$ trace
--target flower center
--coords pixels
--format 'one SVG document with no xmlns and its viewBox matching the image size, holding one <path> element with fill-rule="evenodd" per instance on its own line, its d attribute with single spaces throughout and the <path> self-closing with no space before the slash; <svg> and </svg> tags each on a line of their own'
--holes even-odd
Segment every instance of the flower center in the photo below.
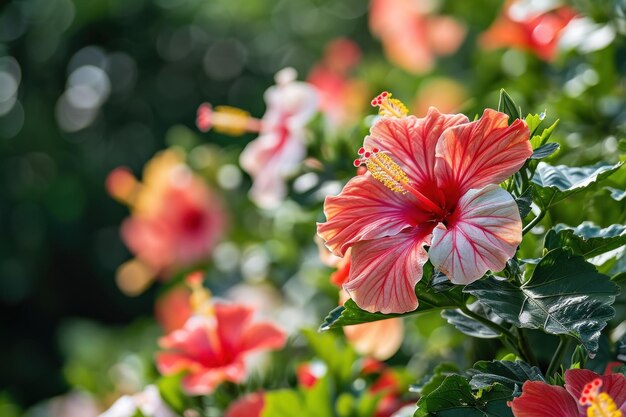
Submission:
<svg viewBox="0 0 626 417">
<path fill-rule="evenodd" d="M 259 132 L 261 128 L 261 120 L 251 117 L 249 113 L 244 110 L 228 106 L 217 106 L 214 110 L 209 103 L 203 103 L 197 110 L 196 124 L 200 131 L 206 132 L 212 129 L 219 133 L 235 136 L 239 136 L 247 132 Z"/>
<path fill-rule="evenodd" d="M 587 417 L 622 417 L 622 413 L 617 407 L 613 399 L 606 392 L 599 392 L 603 384 L 601 378 L 596 378 L 591 382 L 586 384 L 579 399 L 579 405 L 588 406 L 587 411 Z"/>
<path fill-rule="evenodd" d="M 408 113 L 408 109 L 400 100 L 392 98 L 392 94 L 385 91 L 381 93 L 371 101 L 371 106 L 379 108 L 379 115 L 383 116 L 394 117 L 399 118 L 406 117 Z"/>
<path fill-rule="evenodd" d="M 380 182 L 393 192 L 404 194 L 410 193 L 428 210 L 440 216 L 445 216 L 445 210 L 440 207 L 418 190 L 410 180 L 406 173 L 391 157 L 388 153 L 382 152 L 377 148 L 372 148 L 370 152 L 364 148 L 360 148 L 358 152 L 361 158 L 354 160 L 354 166 L 358 167 L 362 165 L 366 166 L 372 177 Z"/>
</svg>

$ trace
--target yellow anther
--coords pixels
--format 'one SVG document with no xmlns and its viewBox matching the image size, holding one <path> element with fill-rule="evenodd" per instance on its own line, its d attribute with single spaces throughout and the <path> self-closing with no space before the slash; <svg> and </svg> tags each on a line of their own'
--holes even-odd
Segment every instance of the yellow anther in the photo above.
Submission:
<svg viewBox="0 0 626 417">
<path fill-rule="evenodd" d="M 406 185 L 409 183 L 409 178 L 402 168 L 386 153 L 373 153 L 364 161 L 367 168 L 375 179 L 379 181 L 392 191 L 403 194 L 407 193 Z"/>
<path fill-rule="evenodd" d="M 249 113 L 244 110 L 228 106 L 217 106 L 212 115 L 211 126 L 214 131 L 232 136 L 237 136 L 242 135 L 247 132 L 251 117 Z"/>
<path fill-rule="evenodd" d="M 408 109 L 400 100 L 392 98 L 392 94 L 385 91 L 380 94 L 372 100 L 371 104 L 375 107 L 379 107 L 379 115 L 383 116 L 400 118 L 408 116 Z"/>
<path fill-rule="evenodd" d="M 602 392 L 595 397 L 591 406 L 587 410 L 587 417 L 622 417 L 622 413 L 617 407 L 613 399 L 606 393 Z"/>
<path fill-rule="evenodd" d="M 214 316 L 214 309 L 212 301 L 212 295 L 209 289 L 202 285 L 203 277 L 202 272 L 199 271 L 189 274 L 186 280 L 188 285 L 192 291 L 190 298 L 190 304 L 195 314 L 205 316 Z"/>
</svg>

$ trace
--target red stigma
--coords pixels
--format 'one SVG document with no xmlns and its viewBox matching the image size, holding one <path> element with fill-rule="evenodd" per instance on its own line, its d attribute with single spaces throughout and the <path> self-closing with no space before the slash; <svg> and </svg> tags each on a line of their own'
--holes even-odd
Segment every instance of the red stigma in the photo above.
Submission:
<svg viewBox="0 0 626 417">
<path fill-rule="evenodd" d="M 362 162 L 360 159 L 355 159 L 353 163 L 354 166 L 356 167 L 360 167 Z"/>
<path fill-rule="evenodd" d="M 374 153 L 378 153 L 379 151 L 379 149 L 377 148 L 373 148 L 372 151 Z"/>
<path fill-rule="evenodd" d="M 361 155 L 363 155 L 365 153 L 365 149 L 362 147 L 358 150 L 358 154 Z"/>
<path fill-rule="evenodd" d="M 593 380 L 593 385 L 597 387 L 599 387 L 602 383 L 602 381 L 598 378 L 597 378 Z"/>
<path fill-rule="evenodd" d="M 364 155 L 365 158 L 369 158 L 371 156 L 371 152 L 365 152 Z"/>
</svg>

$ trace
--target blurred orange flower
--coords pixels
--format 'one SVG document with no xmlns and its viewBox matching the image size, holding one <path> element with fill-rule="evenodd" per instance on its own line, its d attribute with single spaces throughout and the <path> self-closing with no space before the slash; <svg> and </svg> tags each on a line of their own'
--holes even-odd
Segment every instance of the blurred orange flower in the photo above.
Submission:
<svg viewBox="0 0 626 417">
<path fill-rule="evenodd" d="M 433 68 L 437 56 L 450 55 L 458 49 L 465 37 L 466 29 L 464 25 L 452 17 L 438 15 L 434 14 L 434 2 L 419 0 L 371 0 L 369 16 L 369 25 L 371 33 L 380 39 L 386 56 L 393 63 L 407 71 L 416 74 L 427 72 Z"/>
<path fill-rule="evenodd" d="M 556 55 L 558 43 L 563 30 L 576 16 L 576 11 L 568 6 L 559 6 L 555 7 L 553 2 L 533 2 L 514 0 L 507 3 L 502 10 L 500 15 L 486 32 L 481 35 L 480 43 L 485 49 L 508 48 L 514 48 L 529 51 L 541 59 L 547 61 L 553 60 Z"/>
<path fill-rule="evenodd" d="M 175 150 L 167 150 L 158 154 L 145 165 L 142 184 L 136 180 L 129 170 L 119 168 L 113 171 L 107 179 L 107 189 L 113 197 L 129 205 L 131 209 L 131 216 L 124 221 L 121 227 L 122 240 L 137 258 L 121 266 L 118 272 L 118 283 L 125 292 L 131 294 L 140 293 L 154 276 L 167 277 L 179 270 L 193 265 L 207 258 L 224 231 L 225 217 L 219 197 L 197 176 L 185 165 L 183 155 Z"/>
</svg>

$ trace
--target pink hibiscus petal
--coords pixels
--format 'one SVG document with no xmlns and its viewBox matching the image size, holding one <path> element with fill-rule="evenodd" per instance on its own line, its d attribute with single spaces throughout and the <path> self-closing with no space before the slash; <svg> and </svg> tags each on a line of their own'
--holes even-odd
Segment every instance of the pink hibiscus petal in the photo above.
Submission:
<svg viewBox="0 0 626 417">
<path fill-rule="evenodd" d="M 372 127 L 370 135 L 365 138 L 364 147 L 368 149 L 375 148 L 390 152 L 394 160 L 401 165 L 420 191 L 437 190 L 435 172 L 435 151 L 439 138 L 443 131 L 449 127 L 468 122 L 467 116 L 460 114 L 449 115 L 440 113 L 437 109 L 431 107 L 424 119 L 413 116 L 402 118 L 383 118 Z M 430 198 L 438 198 L 438 196 L 426 195 Z"/>
<path fill-rule="evenodd" d="M 480 190 L 470 190 L 462 196 L 454 213 L 450 216 L 448 226 L 441 223 L 434 229 L 432 243 L 429 253 L 430 259 L 434 266 L 444 272 L 454 284 L 468 284 L 482 277 L 487 270 L 500 271 L 505 267 L 507 260 L 513 256 L 522 238 L 522 224 L 517 205 L 509 193 L 495 185 L 489 185 Z"/>
<path fill-rule="evenodd" d="M 217 323 L 219 323 L 218 332 L 220 342 L 224 349 L 235 353 L 241 350 L 241 340 L 246 329 L 250 326 L 253 313 L 252 309 L 246 306 L 237 304 L 217 303 L 214 305 Z"/>
<path fill-rule="evenodd" d="M 565 371 L 565 387 L 572 397 L 577 399 L 580 398 L 584 386 L 596 378 L 600 378 L 603 383 L 600 391 L 608 393 L 621 411 L 626 411 L 626 376 L 619 374 L 612 374 L 601 376 L 589 370 L 583 369 L 573 369 Z M 579 406 L 581 413 L 585 413 L 586 407 Z"/>
<path fill-rule="evenodd" d="M 317 228 L 318 235 L 324 239 L 328 248 L 338 256 L 343 256 L 348 248 L 355 243 L 360 241 L 395 235 L 407 227 L 414 226 L 427 219 L 428 215 L 416 207 L 416 203 L 404 195 L 393 192 L 368 174 L 355 177 L 350 180 L 338 196 L 328 196 L 325 201 L 324 210 L 327 221 L 323 223 L 318 223 Z"/>
<path fill-rule="evenodd" d="M 247 328 L 244 333 L 241 342 L 241 349 L 244 351 L 254 351 L 264 349 L 279 349 L 283 347 L 286 341 L 286 334 L 281 329 L 269 322 L 256 322 Z"/>
<path fill-rule="evenodd" d="M 437 160 L 435 169 L 439 185 L 445 190 L 447 195 L 463 195 L 468 189 L 478 189 L 490 184 L 498 184 L 519 170 L 524 163 L 532 155 L 532 148 L 529 141 L 529 130 L 525 121 L 517 119 L 509 126 L 507 125 L 508 115 L 491 109 L 486 109 L 479 120 L 450 128 L 444 131 L 436 147 Z"/>
<path fill-rule="evenodd" d="M 257 392 L 248 394 L 247 394 L 231 404 L 226 411 L 225 417 L 260 417 L 265 405 L 264 396 L 262 392 Z"/>
<path fill-rule="evenodd" d="M 195 362 L 182 354 L 166 352 L 160 352 L 156 354 L 155 361 L 158 369 L 160 373 L 164 375 L 168 375 L 175 374 L 183 370 L 187 370 L 193 367 Z"/>
<path fill-rule="evenodd" d="M 534 381 L 526 381 L 522 388 L 522 396 L 513 399 L 510 403 L 513 413 L 517 417 L 579 417 L 577 403 L 568 393 L 565 389 L 559 386 L 553 386 L 542 382 Z"/>
<path fill-rule="evenodd" d="M 418 302 L 415 292 L 415 286 L 422 277 L 424 264 L 429 257 L 423 246 L 430 244 L 432 226 L 427 224 L 393 236 L 360 242 L 352 246 L 352 266 L 349 280 L 343 287 L 359 307 L 370 312 L 395 313 L 402 313 L 415 310 L 418 306 Z"/>
<path fill-rule="evenodd" d="M 210 369 L 188 374 L 182 380 L 182 386 L 185 391 L 192 395 L 207 395 L 214 391 L 220 383 L 228 380 L 237 383 L 243 382 L 246 376 L 244 362 L 240 361 L 222 368 Z"/>
</svg>

